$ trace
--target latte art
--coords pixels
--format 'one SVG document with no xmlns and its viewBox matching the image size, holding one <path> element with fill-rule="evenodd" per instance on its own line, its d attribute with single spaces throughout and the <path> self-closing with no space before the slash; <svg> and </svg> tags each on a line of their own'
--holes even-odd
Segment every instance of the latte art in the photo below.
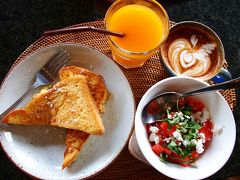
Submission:
<svg viewBox="0 0 240 180">
<path fill-rule="evenodd" d="M 212 51 L 216 48 L 216 44 L 214 43 L 209 43 L 201 44 L 198 39 L 196 35 L 192 35 L 190 39 L 188 40 L 184 38 L 179 38 L 175 40 L 171 43 L 169 47 L 168 54 L 169 61 L 174 71 L 178 74 L 180 74 L 193 77 L 198 77 L 203 75 L 208 71 L 211 66 L 211 59 L 210 54 L 212 54 Z"/>
</svg>

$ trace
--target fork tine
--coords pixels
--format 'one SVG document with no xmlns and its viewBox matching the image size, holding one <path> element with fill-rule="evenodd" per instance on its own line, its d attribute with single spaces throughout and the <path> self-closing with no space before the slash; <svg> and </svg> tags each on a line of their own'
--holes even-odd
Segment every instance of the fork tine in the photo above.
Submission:
<svg viewBox="0 0 240 180">
<path fill-rule="evenodd" d="M 53 70 L 52 68 L 51 74 L 54 76 L 56 76 L 58 72 L 63 66 L 67 64 L 70 58 L 70 57 L 68 54 L 67 56 L 63 56 L 61 59 L 61 61 L 60 59 L 58 65 L 55 65 Z"/>
<path fill-rule="evenodd" d="M 40 73 L 44 74 L 45 77 L 48 77 L 49 80 L 52 81 L 57 77 L 58 70 L 69 61 L 70 58 L 68 53 L 64 50 L 62 49 L 56 53 L 49 61 L 45 66 L 41 68 Z"/>
<path fill-rule="evenodd" d="M 57 59 L 63 55 L 63 53 L 66 53 L 66 51 L 62 49 L 60 49 L 60 50 L 56 52 L 44 66 L 44 68 L 46 68 L 50 65 L 53 63 L 51 62 L 53 62 Z"/>
<path fill-rule="evenodd" d="M 69 54 L 64 53 L 60 54 L 59 55 L 54 61 L 52 61 L 51 65 L 50 63 L 47 67 L 43 68 L 49 72 L 51 72 L 55 70 L 56 66 L 58 66 L 58 64 L 62 62 L 64 60 L 68 58 L 69 58 Z"/>
</svg>

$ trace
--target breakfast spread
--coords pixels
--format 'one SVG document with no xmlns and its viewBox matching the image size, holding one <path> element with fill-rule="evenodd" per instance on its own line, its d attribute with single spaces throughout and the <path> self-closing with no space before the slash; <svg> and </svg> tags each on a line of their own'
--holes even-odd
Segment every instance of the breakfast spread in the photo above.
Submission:
<svg viewBox="0 0 240 180">
<path fill-rule="evenodd" d="M 159 157 L 161 161 L 174 163 L 185 167 L 188 166 L 194 166 L 195 161 L 202 155 L 207 148 L 212 138 L 213 134 L 212 130 L 213 126 L 209 112 L 201 101 L 191 97 L 180 99 L 176 105 L 164 111 L 160 109 L 155 108 L 150 112 L 158 114 L 159 120 L 155 123 L 146 126 L 148 136 L 153 152 Z"/>
<path fill-rule="evenodd" d="M 123 33 L 124 37 L 107 36 L 113 59 L 125 68 L 133 68 L 140 67 L 160 48 L 162 59 L 167 69 L 173 72 L 172 75 L 181 75 L 208 80 L 215 76 L 222 67 L 224 57 L 224 53 L 221 47 L 221 42 L 216 41 L 215 37 L 207 33 L 206 29 L 202 29 L 196 26 L 187 25 L 177 30 L 171 30 L 178 26 L 173 26 L 169 32 L 169 21 L 168 16 L 162 6 L 155 1 L 148 1 L 141 0 L 134 2 L 116 1 L 110 8 L 107 13 L 105 19 L 105 26 L 107 30 Z M 105 104 L 108 98 L 109 93 L 102 76 L 82 67 L 70 66 L 62 68 L 59 72 L 60 81 L 48 89 L 43 89 L 37 94 L 32 99 L 24 108 L 18 109 L 11 112 L 4 117 L 3 123 L 21 125 L 48 125 L 55 126 L 66 129 L 66 135 L 64 157 L 62 165 L 62 170 L 70 166 L 78 157 L 84 145 L 91 135 L 104 135 L 105 129 L 101 116 L 105 111 Z M 138 125 L 137 127 L 137 121 L 143 121 L 143 115 L 135 121 L 135 128 L 143 158 L 156 168 L 169 163 L 186 167 L 192 166 L 197 167 L 195 163 L 207 149 L 211 151 L 210 143 L 214 144 L 215 139 L 212 141 L 214 131 L 211 116 L 204 103 L 199 100 L 192 97 L 178 99 L 174 99 L 175 106 L 168 107 L 164 102 L 165 109 L 157 103 L 149 108 L 147 113 L 153 115 L 154 121 Z M 182 170 L 188 170 L 191 168 L 178 168 Z M 104 154 L 97 155 L 93 154 L 98 158 Z M 142 145 L 140 141 L 148 143 Z M 179 88 L 183 87 L 180 82 Z M 212 119 L 217 119 L 214 115 Z M 107 148 L 111 146 L 103 145 Z M 155 165 L 155 161 L 160 164 Z M 158 102 L 162 101 L 159 97 Z M 113 114 L 116 116 L 116 110 Z M 82 174 L 86 173 L 84 169 Z M 143 149 L 147 146 L 146 151 Z"/>
<path fill-rule="evenodd" d="M 103 79 L 101 76 L 83 68 L 72 66 L 70 67 L 64 67 L 59 73 L 61 81 L 56 84 L 51 88 L 47 90 L 43 90 L 38 94 L 35 95 L 32 100 L 28 103 L 24 109 L 18 109 L 13 111 L 6 116 L 3 121 L 4 123 L 26 125 L 50 125 L 62 127 L 67 129 L 66 148 L 64 155 L 64 162 L 62 168 L 68 167 L 77 157 L 80 151 L 82 146 L 86 141 L 90 134 L 97 135 L 102 135 L 105 131 L 99 111 L 100 112 L 104 112 L 104 104 L 106 101 L 108 96 L 108 92 Z"/>
</svg>

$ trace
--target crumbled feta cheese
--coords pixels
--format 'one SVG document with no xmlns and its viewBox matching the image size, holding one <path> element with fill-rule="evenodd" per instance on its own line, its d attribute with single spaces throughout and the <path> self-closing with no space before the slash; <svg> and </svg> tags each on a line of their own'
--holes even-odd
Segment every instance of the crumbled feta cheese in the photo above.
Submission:
<svg viewBox="0 0 240 180">
<path fill-rule="evenodd" d="M 192 139 L 191 142 L 194 146 L 195 145 L 197 144 L 197 140 L 196 139 Z"/>
<path fill-rule="evenodd" d="M 184 118 L 184 117 L 180 117 L 180 118 L 183 122 Z"/>
<path fill-rule="evenodd" d="M 204 144 L 205 142 L 205 134 L 203 133 L 198 133 L 198 137 L 203 140 L 202 141 Z"/>
<path fill-rule="evenodd" d="M 179 117 L 183 117 L 183 113 L 182 112 L 178 112 L 177 114 Z"/>
<path fill-rule="evenodd" d="M 182 135 L 181 134 L 179 130 L 177 128 L 177 130 L 173 132 L 173 137 L 176 138 L 177 141 L 183 141 Z"/>
<path fill-rule="evenodd" d="M 159 137 L 157 135 L 155 138 L 155 144 L 158 144 L 159 142 Z"/>
<path fill-rule="evenodd" d="M 205 108 L 203 108 L 202 115 L 200 119 L 200 121 L 202 124 L 206 122 L 210 117 L 210 115 L 207 109 Z"/>
<path fill-rule="evenodd" d="M 154 133 L 158 133 L 159 129 L 159 128 L 155 126 L 152 126 L 149 128 L 150 132 Z"/>
<path fill-rule="evenodd" d="M 185 138 L 182 142 L 185 147 L 189 145 L 190 143 L 190 141 L 186 139 L 185 141 Z"/>
<path fill-rule="evenodd" d="M 155 142 L 155 144 L 158 144 L 159 142 L 159 136 L 157 134 L 159 130 L 159 128 L 155 126 L 151 126 L 149 129 L 151 133 L 149 137 L 149 141 L 151 142 Z"/>
<path fill-rule="evenodd" d="M 172 119 L 174 117 L 170 114 L 168 114 L 167 117 L 168 119 Z"/>
<path fill-rule="evenodd" d="M 172 138 L 170 137 L 166 138 L 164 138 L 163 141 L 167 143 L 171 143 L 170 142 Z"/>
<path fill-rule="evenodd" d="M 203 147 L 203 143 L 202 139 L 198 139 L 197 141 L 196 148 L 196 152 L 200 154 L 203 153 L 204 149 Z"/>
<path fill-rule="evenodd" d="M 200 111 L 196 112 L 194 115 L 195 120 L 200 123 L 202 124 L 205 123 L 209 118 L 210 120 L 210 115 L 207 109 L 205 108 L 203 108 L 202 112 Z"/>
<path fill-rule="evenodd" d="M 187 115 L 184 115 L 185 118 L 190 119 L 191 117 Z"/>
<path fill-rule="evenodd" d="M 151 142 L 155 142 L 155 144 L 158 144 L 159 143 L 159 139 L 158 135 L 152 132 L 149 137 L 149 141 Z"/>
</svg>

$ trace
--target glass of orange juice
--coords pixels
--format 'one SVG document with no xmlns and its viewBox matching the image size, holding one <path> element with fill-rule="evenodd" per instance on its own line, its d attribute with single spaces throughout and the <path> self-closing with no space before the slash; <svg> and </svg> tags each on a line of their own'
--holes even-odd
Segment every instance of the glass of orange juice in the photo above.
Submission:
<svg viewBox="0 0 240 180">
<path fill-rule="evenodd" d="M 126 35 L 123 37 L 107 36 L 114 60 L 121 65 L 126 68 L 130 68 L 141 67 L 156 51 L 159 47 L 166 39 L 168 35 L 169 31 L 169 19 L 167 14 L 165 10 L 157 1 L 153 0 L 118 0 L 113 3 L 108 10 L 105 17 L 105 28 L 111 31 L 120 32 L 124 33 Z"/>
</svg>

